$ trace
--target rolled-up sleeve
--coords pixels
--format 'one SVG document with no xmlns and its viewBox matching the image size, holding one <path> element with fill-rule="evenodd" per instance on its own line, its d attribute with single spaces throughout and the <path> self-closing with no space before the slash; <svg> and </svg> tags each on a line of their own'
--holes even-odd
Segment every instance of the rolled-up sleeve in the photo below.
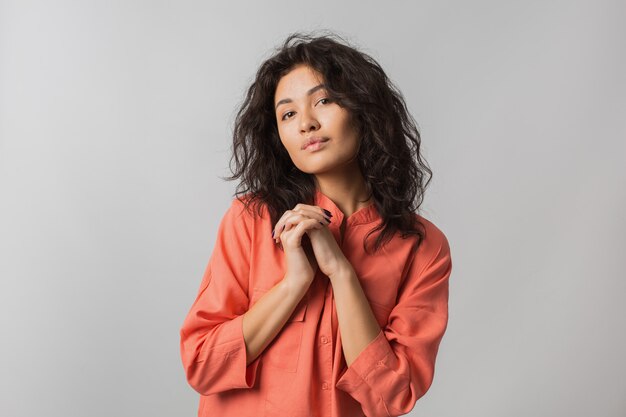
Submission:
<svg viewBox="0 0 626 417">
<path fill-rule="evenodd" d="M 232 389 L 253 387 L 255 383 L 259 358 L 247 366 L 247 359 L 245 343 L 243 335 L 243 315 L 248 309 L 248 277 L 250 268 L 251 236 L 251 228 L 242 202 L 235 197 L 219 224 L 216 242 L 202 279 L 198 293 L 180 329 L 180 351 L 187 380 L 191 387 L 204 396 Z"/>
<path fill-rule="evenodd" d="M 364 412 L 368 417 L 391 416 L 400 416 L 410 412 L 419 398 L 427 392 L 433 381 L 436 356 L 448 323 L 448 304 L 449 282 L 452 266 L 449 244 L 444 234 L 437 229 L 423 242 L 424 248 L 420 247 L 407 269 L 404 280 L 399 291 L 397 303 L 390 313 L 388 322 L 375 339 L 370 342 L 339 378 L 336 387 L 348 393 L 360 403 Z"/>
</svg>

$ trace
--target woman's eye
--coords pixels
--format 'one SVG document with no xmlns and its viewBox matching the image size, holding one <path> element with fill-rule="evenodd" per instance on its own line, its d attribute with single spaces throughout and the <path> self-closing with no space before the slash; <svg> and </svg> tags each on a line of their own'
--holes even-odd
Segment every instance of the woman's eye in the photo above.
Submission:
<svg viewBox="0 0 626 417">
<path fill-rule="evenodd" d="M 326 104 L 332 102 L 332 100 L 328 98 L 322 98 L 317 102 L 319 103 L 323 101 L 326 101 L 322 104 Z M 293 113 L 291 110 L 290 112 L 286 112 L 281 118 L 281 120 L 284 120 L 289 117 L 287 116 L 292 113 Z"/>
</svg>

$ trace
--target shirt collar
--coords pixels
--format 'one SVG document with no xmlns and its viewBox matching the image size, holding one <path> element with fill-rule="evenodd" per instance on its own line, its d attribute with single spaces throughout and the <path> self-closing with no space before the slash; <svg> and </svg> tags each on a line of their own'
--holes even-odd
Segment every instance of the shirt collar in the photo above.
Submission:
<svg viewBox="0 0 626 417">
<path fill-rule="evenodd" d="M 367 206 L 360 209 L 348 216 L 346 220 L 346 225 L 352 225 L 368 223 L 376 221 L 380 219 L 380 216 L 372 197 L 371 203 Z M 314 205 L 318 206 L 331 212 L 332 214 L 332 220 L 338 220 L 337 222 L 333 221 L 332 223 L 339 226 L 343 221 L 345 215 L 328 196 L 321 192 L 319 188 L 315 189 Z"/>
</svg>

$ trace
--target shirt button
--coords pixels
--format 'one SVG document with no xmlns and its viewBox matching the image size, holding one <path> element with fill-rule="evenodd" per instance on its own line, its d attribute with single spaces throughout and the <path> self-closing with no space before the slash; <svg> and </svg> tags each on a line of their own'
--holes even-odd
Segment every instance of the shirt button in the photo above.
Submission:
<svg viewBox="0 0 626 417">
<path fill-rule="evenodd" d="M 328 383 L 324 382 L 322 385 L 322 389 L 327 390 L 329 389 L 329 387 Z"/>
<path fill-rule="evenodd" d="M 321 341 L 324 345 L 325 344 L 329 342 L 327 338 L 328 337 L 322 336 L 321 337 Z"/>
</svg>

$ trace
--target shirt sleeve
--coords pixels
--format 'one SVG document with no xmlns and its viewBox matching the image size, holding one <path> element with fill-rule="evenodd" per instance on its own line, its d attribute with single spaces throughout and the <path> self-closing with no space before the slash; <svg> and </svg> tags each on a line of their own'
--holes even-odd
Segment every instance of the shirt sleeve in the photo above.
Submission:
<svg viewBox="0 0 626 417">
<path fill-rule="evenodd" d="M 442 232 L 436 229 L 432 239 L 424 239 L 410 265 L 400 289 L 397 303 L 391 312 L 387 323 L 375 339 L 368 344 L 339 378 L 336 387 L 348 393 L 360 403 L 364 412 L 368 417 L 389 416 L 400 416 L 410 412 L 419 398 L 425 394 L 433 381 L 436 356 L 448 322 L 448 308 L 449 278 L 452 266 L 449 243 Z"/>
<path fill-rule="evenodd" d="M 220 222 L 214 248 L 202 279 L 198 293 L 180 329 L 180 352 L 188 384 L 203 396 L 238 388 L 250 388 L 254 386 L 260 357 L 247 366 L 247 357 L 243 331 L 243 315 L 248 309 L 248 278 L 250 267 L 251 238 L 250 227 L 243 203 L 235 197 Z"/>
</svg>

